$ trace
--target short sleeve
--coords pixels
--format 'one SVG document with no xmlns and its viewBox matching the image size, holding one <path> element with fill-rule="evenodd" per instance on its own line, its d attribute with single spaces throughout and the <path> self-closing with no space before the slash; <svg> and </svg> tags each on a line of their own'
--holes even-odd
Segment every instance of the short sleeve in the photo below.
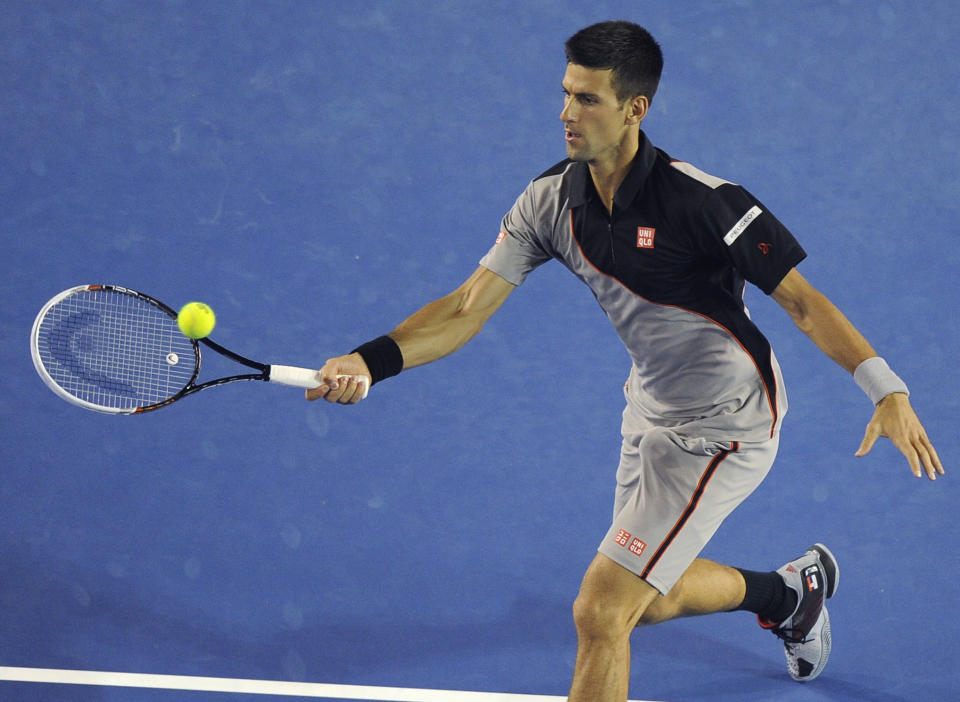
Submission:
<svg viewBox="0 0 960 702">
<path fill-rule="evenodd" d="M 511 209 L 504 217 L 501 223 L 500 232 L 494 245 L 480 261 L 480 265 L 492 271 L 514 285 L 520 285 L 529 273 L 552 257 L 546 250 L 538 228 L 534 187 L 532 183 L 519 197 Z"/>
<path fill-rule="evenodd" d="M 768 209 L 741 186 L 725 183 L 714 190 L 711 196 L 705 200 L 703 213 L 707 221 L 707 229 L 714 240 L 713 245 L 722 247 L 743 277 L 767 294 L 772 293 L 789 271 L 806 257 L 806 253 L 791 233 Z"/>
</svg>

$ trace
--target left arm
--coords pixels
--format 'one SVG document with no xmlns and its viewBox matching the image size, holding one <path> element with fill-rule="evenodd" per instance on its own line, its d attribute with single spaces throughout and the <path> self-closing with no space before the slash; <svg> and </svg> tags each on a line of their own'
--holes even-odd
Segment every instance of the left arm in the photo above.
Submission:
<svg viewBox="0 0 960 702">
<path fill-rule="evenodd" d="M 834 304 L 805 280 L 794 267 L 784 278 L 772 293 L 773 299 L 785 309 L 799 328 L 830 358 L 851 373 L 864 361 L 877 355 L 871 345 Z M 879 401 L 856 456 L 862 456 L 869 452 L 879 436 L 887 436 L 906 457 L 915 476 L 921 477 L 923 468 L 931 481 L 944 472 L 937 453 L 904 393 L 895 393 L 886 396 Z"/>
</svg>

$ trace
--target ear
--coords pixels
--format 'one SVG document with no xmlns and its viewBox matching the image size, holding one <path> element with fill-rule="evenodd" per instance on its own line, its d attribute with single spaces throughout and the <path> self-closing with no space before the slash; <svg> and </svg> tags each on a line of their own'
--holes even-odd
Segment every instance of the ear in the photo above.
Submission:
<svg viewBox="0 0 960 702">
<path fill-rule="evenodd" d="M 626 123 L 630 125 L 640 124 L 645 117 L 649 109 L 650 103 L 649 99 L 643 95 L 639 95 L 627 101 L 626 110 Z"/>
</svg>

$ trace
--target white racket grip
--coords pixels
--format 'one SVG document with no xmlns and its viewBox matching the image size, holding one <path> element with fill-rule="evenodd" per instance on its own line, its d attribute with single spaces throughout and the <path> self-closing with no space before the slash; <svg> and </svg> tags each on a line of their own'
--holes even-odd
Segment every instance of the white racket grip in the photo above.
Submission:
<svg viewBox="0 0 960 702">
<path fill-rule="evenodd" d="M 270 382 L 289 386 L 309 389 L 321 385 L 321 376 L 319 370 L 281 365 L 271 365 L 269 378 Z M 367 397 L 369 390 L 369 378 L 364 375 L 352 376 L 339 374 L 338 379 L 350 380 L 354 378 L 362 384 L 363 390 L 362 400 Z"/>
</svg>

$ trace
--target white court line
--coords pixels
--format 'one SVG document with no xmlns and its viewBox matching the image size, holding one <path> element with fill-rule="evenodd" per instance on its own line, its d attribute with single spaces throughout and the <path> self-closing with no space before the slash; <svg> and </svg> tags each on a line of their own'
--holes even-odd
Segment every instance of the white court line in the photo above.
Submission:
<svg viewBox="0 0 960 702">
<path fill-rule="evenodd" d="M 366 686 L 204 677 L 110 672 L 13 667 L 0 667 L 0 681 L 85 685 L 195 691 L 243 693 L 314 698 L 334 698 L 375 702 L 561 702 L 565 697 L 535 695 Z"/>
</svg>

